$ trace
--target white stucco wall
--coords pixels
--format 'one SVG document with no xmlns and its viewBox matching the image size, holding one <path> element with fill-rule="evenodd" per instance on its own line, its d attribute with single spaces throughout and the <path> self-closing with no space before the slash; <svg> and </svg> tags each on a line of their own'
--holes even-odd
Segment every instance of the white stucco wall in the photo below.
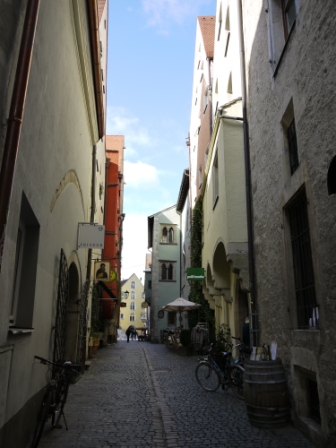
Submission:
<svg viewBox="0 0 336 448">
<path fill-rule="evenodd" d="M 33 364 L 34 354 L 52 359 L 52 352 L 57 294 L 60 249 L 65 251 L 68 262 L 74 262 L 79 272 L 79 292 L 86 276 L 87 250 L 77 248 L 77 232 L 78 222 L 88 222 L 90 217 L 92 157 L 93 146 L 98 140 L 98 134 L 93 82 L 90 44 L 87 25 L 88 21 L 85 3 L 77 0 L 64 0 L 55 2 L 41 2 L 40 7 L 25 109 L 8 220 L 0 283 L 0 371 L 9 372 L 9 381 L 5 396 L 0 392 L 0 427 L 22 408 L 29 399 L 45 385 L 45 367 Z M 33 330 L 25 335 L 8 334 L 8 323 L 13 290 L 13 276 L 22 191 L 25 194 L 40 226 L 37 273 L 34 305 Z M 99 167 L 97 182 L 103 181 L 105 176 L 104 161 L 104 143 L 99 141 L 97 148 Z M 102 222 L 103 212 L 100 208 L 101 204 L 97 202 L 96 222 Z M 11 358 L 1 348 L 11 346 Z M 21 35 L 17 33 L 15 46 L 19 46 Z M 16 8 L 14 1 L 9 7 Z M 8 28 L 14 24 L 8 21 Z M 11 90 L 6 93 L 11 97 Z"/>
</svg>

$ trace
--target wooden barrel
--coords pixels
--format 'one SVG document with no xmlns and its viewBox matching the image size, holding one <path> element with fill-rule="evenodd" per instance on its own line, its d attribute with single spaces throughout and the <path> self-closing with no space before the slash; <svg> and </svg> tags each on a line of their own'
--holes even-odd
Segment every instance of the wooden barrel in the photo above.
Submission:
<svg viewBox="0 0 336 448">
<path fill-rule="evenodd" d="M 284 426 L 290 421 L 290 411 L 288 391 L 284 368 L 280 359 L 273 361 L 256 361 L 246 360 L 244 366 L 244 395 L 248 417 L 251 424 L 257 427 L 270 429 Z"/>
</svg>

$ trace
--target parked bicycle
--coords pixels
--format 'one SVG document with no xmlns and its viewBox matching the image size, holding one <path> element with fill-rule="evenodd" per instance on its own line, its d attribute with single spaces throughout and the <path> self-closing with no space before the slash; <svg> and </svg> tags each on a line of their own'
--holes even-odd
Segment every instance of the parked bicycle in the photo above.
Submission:
<svg viewBox="0 0 336 448">
<path fill-rule="evenodd" d="M 222 385 L 222 389 L 225 391 L 231 388 L 234 393 L 238 398 L 243 399 L 244 397 L 243 384 L 244 370 L 242 366 L 238 364 L 232 364 L 231 360 L 232 356 L 232 352 L 222 352 L 218 354 L 212 354 L 213 344 L 211 344 L 206 358 L 200 360 L 195 370 L 197 381 L 204 390 L 214 392 Z"/>
<path fill-rule="evenodd" d="M 70 384 L 77 382 L 80 376 L 81 365 L 71 363 L 70 361 L 59 363 L 55 363 L 36 355 L 34 358 L 42 364 L 47 365 L 52 369 L 52 378 L 46 387 L 40 410 L 37 417 L 37 421 L 31 448 L 37 448 L 46 422 L 49 418 L 51 421 L 52 429 L 55 428 L 61 429 L 60 421 L 62 416 L 67 430 L 68 430 L 64 412 L 64 407 L 66 403 L 69 388 Z"/>
<path fill-rule="evenodd" d="M 232 361 L 233 363 L 241 365 L 243 368 L 245 360 L 245 359 L 250 357 L 251 352 L 252 354 L 252 349 L 248 346 L 246 345 L 242 342 L 240 337 L 237 337 L 231 336 L 232 339 L 239 341 L 236 345 L 230 342 L 226 342 L 229 346 L 232 353 L 236 350 L 238 350 L 239 354 L 237 358 L 234 359 L 232 356 Z"/>
</svg>

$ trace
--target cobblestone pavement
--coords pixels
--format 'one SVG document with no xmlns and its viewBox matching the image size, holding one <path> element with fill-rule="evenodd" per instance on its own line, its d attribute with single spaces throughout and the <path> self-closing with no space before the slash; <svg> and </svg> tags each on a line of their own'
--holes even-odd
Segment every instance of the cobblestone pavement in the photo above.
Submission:
<svg viewBox="0 0 336 448">
<path fill-rule="evenodd" d="M 311 444 L 292 425 L 276 430 L 262 430 L 253 427 L 249 424 L 243 400 L 237 399 L 231 391 L 224 392 L 220 389 L 213 393 L 203 391 L 196 381 L 194 372 L 198 357 L 183 357 L 167 350 L 165 346 L 133 341 L 129 343 L 122 341 L 99 351 L 89 370 L 76 385 L 71 386 L 65 411 L 69 430 L 62 429 L 46 430 L 40 442 L 40 448 L 108 448 L 112 447 L 125 448 L 197 448 L 214 447 L 251 448 L 255 447 L 272 448 L 312 448 Z"/>
</svg>

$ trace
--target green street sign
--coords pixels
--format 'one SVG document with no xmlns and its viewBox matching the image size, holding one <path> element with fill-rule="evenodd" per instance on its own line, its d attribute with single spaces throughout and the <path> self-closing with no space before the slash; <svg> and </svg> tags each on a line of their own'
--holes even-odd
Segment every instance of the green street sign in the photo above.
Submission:
<svg viewBox="0 0 336 448">
<path fill-rule="evenodd" d="M 205 277 L 204 268 L 187 268 L 187 280 L 190 281 L 204 281 Z"/>
</svg>

